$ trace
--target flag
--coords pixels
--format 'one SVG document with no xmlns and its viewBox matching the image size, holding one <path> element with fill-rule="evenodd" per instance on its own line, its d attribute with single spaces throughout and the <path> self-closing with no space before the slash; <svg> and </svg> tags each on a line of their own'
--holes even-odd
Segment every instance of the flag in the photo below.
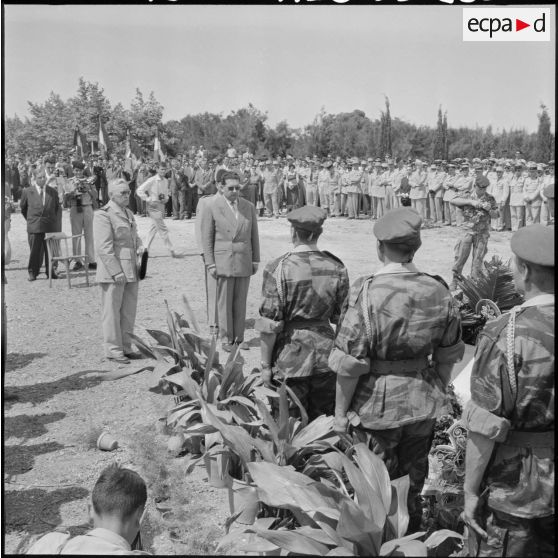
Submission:
<svg viewBox="0 0 558 558">
<path fill-rule="evenodd" d="M 101 119 L 100 114 L 98 117 L 99 121 L 98 142 L 99 150 L 106 156 L 112 147 L 109 139 Z"/>
<path fill-rule="evenodd" d="M 131 174 L 140 166 L 141 162 L 142 151 L 136 141 L 131 137 L 128 128 L 126 134 L 126 150 L 125 159 L 126 159 L 124 168 Z"/>
<path fill-rule="evenodd" d="M 167 159 L 162 149 L 159 137 L 159 133 L 157 129 L 154 144 L 154 160 L 158 162 L 163 162 Z"/>
<path fill-rule="evenodd" d="M 75 150 L 75 155 L 77 159 L 83 160 L 85 156 L 89 153 L 89 149 L 87 141 L 85 136 L 80 130 L 78 125 L 76 124 L 74 131 L 73 145 Z"/>
</svg>

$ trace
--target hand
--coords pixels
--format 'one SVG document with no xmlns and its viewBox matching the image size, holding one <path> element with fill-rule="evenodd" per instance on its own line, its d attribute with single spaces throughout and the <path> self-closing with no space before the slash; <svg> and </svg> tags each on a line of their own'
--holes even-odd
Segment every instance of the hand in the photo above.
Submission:
<svg viewBox="0 0 558 558">
<path fill-rule="evenodd" d="M 273 373 L 271 367 L 267 367 L 262 369 L 261 376 L 263 382 L 265 386 L 270 388 L 273 387 L 272 382 L 273 377 Z"/>
<path fill-rule="evenodd" d="M 255 274 L 257 272 L 259 265 L 257 262 L 253 262 L 252 265 L 252 274 Z"/>
<path fill-rule="evenodd" d="M 218 278 L 217 271 L 215 266 L 208 268 L 208 271 L 211 276 L 213 279 L 217 279 Z"/>
<path fill-rule="evenodd" d="M 479 502 L 480 499 L 478 495 L 466 492 L 464 493 L 464 510 L 462 516 L 464 522 L 468 525 L 485 540 L 487 539 L 487 533 L 480 526 L 477 521 Z"/>
<path fill-rule="evenodd" d="M 349 422 L 347 417 L 345 416 L 341 416 L 335 415 L 334 421 L 333 428 L 334 431 L 340 433 L 346 433 L 347 431 L 348 424 Z"/>
<path fill-rule="evenodd" d="M 119 284 L 123 284 L 126 283 L 126 277 L 124 273 L 122 272 L 121 272 L 114 276 L 114 279 L 115 283 Z"/>
</svg>

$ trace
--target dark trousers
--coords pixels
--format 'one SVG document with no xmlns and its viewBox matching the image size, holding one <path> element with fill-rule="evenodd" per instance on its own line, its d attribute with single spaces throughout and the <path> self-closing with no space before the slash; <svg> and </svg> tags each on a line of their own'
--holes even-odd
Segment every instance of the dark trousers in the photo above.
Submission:
<svg viewBox="0 0 558 558">
<path fill-rule="evenodd" d="M 49 274 L 48 267 L 48 256 L 46 248 L 45 233 L 28 233 L 28 240 L 30 249 L 30 253 L 28 265 L 28 271 L 34 275 L 37 276 L 40 272 L 43 260 L 44 260 L 45 267 L 47 278 Z"/>
<path fill-rule="evenodd" d="M 477 538 L 474 533 L 470 534 L 469 556 L 490 557 L 539 557 L 543 558 L 555 556 L 555 515 L 539 518 L 527 519 L 514 516 L 488 508 L 488 516 L 486 524 L 487 540 Z M 480 545 L 476 544 L 480 540 Z"/>
<path fill-rule="evenodd" d="M 174 218 L 184 218 L 187 212 L 186 209 L 186 193 L 184 189 L 173 188 L 171 194 L 172 199 L 173 215 Z"/>
<path fill-rule="evenodd" d="M 170 195 L 169 198 L 166 203 L 164 207 L 163 217 L 171 217 L 172 215 L 172 198 Z"/>
<path fill-rule="evenodd" d="M 189 219 L 196 211 L 198 200 L 198 194 L 197 187 L 192 188 L 188 187 L 185 192 L 185 199 L 186 215 Z"/>
<path fill-rule="evenodd" d="M 287 385 L 295 394 L 308 414 L 309 422 L 323 414 L 330 416 L 334 414 L 336 383 L 336 374 L 332 372 L 323 373 L 301 378 L 287 378 Z M 298 407 L 289 398 L 289 412 L 291 416 L 301 416 Z"/>
<path fill-rule="evenodd" d="M 408 534 L 413 533 L 420 530 L 422 515 L 422 499 L 421 494 L 428 471 L 428 455 L 432 443 L 435 420 L 427 420 L 387 430 L 371 430 L 360 427 L 354 429 L 369 438 L 369 448 L 384 461 L 392 480 L 408 474 L 410 479 L 410 484 L 407 501 L 409 516 Z"/>
<path fill-rule="evenodd" d="M 138 211 L 138 207 L 136 202 L 137 198 L 135 194 L 136 190 L 136 183 L 132 181 L 129 185 L 130 190 L 129 203 L 128 207 L 132 212 L 133 214 L 137 214 Z"/>
</svg>

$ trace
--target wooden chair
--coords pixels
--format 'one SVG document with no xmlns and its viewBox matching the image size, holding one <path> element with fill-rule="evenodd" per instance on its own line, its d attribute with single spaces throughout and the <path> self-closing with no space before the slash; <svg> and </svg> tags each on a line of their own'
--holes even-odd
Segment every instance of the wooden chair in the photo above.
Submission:
<svg viewBox="0 0 558 558">
<path fill-rule="evenodd" d="M 86 254 L 73 255 L 72 244 L 74 239 L 81 239 L 83 235 L 78 235 L 68 236 L 62 232 L 56 232 L 54 233 L 47 233 L 45 236 L 48 256 L 49 274 L 49 287 L 52 287 L 52 278 L 54 263 L 60 261 L 64 262 L 66 269 L 66 274 L 69 288 L 71 288 L 70 267 L 70 260 L 80 261 L 84 268 L 87 287 L 89 286 L 88 269 L 89 262 Z M 83 247 L 85 243 L 83 238 L 81 245 Z"/>
</svg>

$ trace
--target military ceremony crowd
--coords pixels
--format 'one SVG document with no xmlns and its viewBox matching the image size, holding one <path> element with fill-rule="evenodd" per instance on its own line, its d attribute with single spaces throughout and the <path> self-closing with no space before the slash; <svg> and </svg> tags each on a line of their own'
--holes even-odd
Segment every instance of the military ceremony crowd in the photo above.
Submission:
<svg viewBox="0 0 558 558">
<path fill-rule="evenodd" d="M 101 290 L 103 346 L 106 359 L 125 365 L 138 357 L 132 342 L 140 279 L 139 260 L 159 234 L 172 258 L 180 255 L 169 234 L 165 219 L 196 219 L 196 234 L 206 274 L 207 321 L 217 329 L 223 351 L 250 350 L 244 338 L 249 283 L 262 261 L 258 228 L 264 219 L 286 217 L 292 240 L 281 257 L 265 262 L 259 311 L 254 327 L 260 334 L 261 381 L 273 390 L 286 381 L 312 420 L 323 414 L 334 416 L 334 430 L 359 436 L 385 462 L 391 478 L 410 475 L 408 535 L 420 531 L 423 514 L 422 490 L 428 474 L 428 459 L 436 419 L 448 412 L 447 390 L 454 365 L 464 357 L 460 312 L 454 298 L 466 261 L 472 253 L 471 276 L 481 273 L 491 231 L 511 230 L 512 271 L 516 289 L 523 294 L 525 302 L 487 323 L 477 341 L 471 380 L 471 397 L 461 418 L 468 431 L 463 518 L 477 544 L 477 556 L 554 556 L 554 161 L 538 162 L 495 157 L 430 161 L 369 158 L 281 158 L 261 160 L 230 147 L 222 157 L 210 159 L 202 146 L 183 156 L 163 161 L 94 157 L 84 160 L 49 154 L 33 158 L 11 156 L 6 162 L 6 196 L 19 204 L 27 223 L 30 250 L 28 280 L 35 281 L 44 262 L 47 273 L 59 274 L 45 259 L 45 235 L 62 231 L 61 207 L 70 208 L 71 235 L 84 235 L 86 265 L 95 269 Z M 126 501 L 127 491 L 142 494 L 131 511 L 99 504 L 94 517 L 96 535 L 61 552 L 131 553 L 145 503 L 145 485 L 133 478 L 105 486 L 105 500 Z M 328 218 L 373 219 L 372 246 L 382 266 L 373 274 L 349 284 L 347 269 L 340 257 L 317 247 Z M 459 229 L 450 283 L 416 266 L 412 259 L 421 247 L 421 229 L 446 226 Z M 139 238 L 135 216 L 151 219 L 147 238 Z M 106 476 L 133 475 L 117 469 L 102 474 Z M 103 517 L 103 505 L 110 510 L 111 522 Z M 120 536 L 107 542 L 106 529 Z M 300 412 L 292 401 L 292 416 Z"/>
</svg>

